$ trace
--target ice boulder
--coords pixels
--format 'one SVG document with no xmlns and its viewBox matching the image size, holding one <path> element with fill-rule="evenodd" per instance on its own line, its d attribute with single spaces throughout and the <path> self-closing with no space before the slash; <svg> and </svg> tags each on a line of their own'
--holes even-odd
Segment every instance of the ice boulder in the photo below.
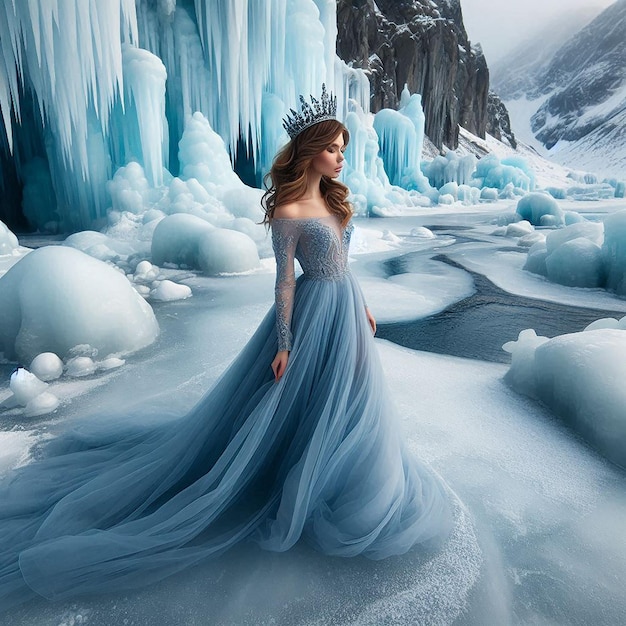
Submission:
<svg viewBox="0 0 626 626">
<path fill-rule="evenodd" d="M 199 267 L 205 274 L 212 275 L 227 273 L 236 273 L 250 270 L 259 267 L 260 261 L 256 245 L 252 239 L 244 233 L 227 229 L 216 228 L 208 232 L 205 232 L 199 241 Z"/>
<path fill-rule="evenodd" d="M 604 239 L 602 250 L 605 265 L 606 277 L 606 288 L 615 292 L 620 295 L 626 295 L 626 210 L 622 210 L 611 215 L 604 220 Z"/>
<path fill-rule="evenodd" d="M 151 307 L 137 293 L 124 275 L 110 266 L 75 249 L 63 246 L 49 246 L 35 250 L 18 261 L 0 280 L 0 348 L 8 358 L 28 362 L 41 352 L 52 352 L 62 357 L 69 355 L 72 348 L 80 344 L 89 344 L 101 354 L 131 353 L 152 343 L 160 332 Z"/>
<path fill-rule="evenodd" d="M 532 273 L 539 274 L 543 276 L 547 276 L 546 261 L 548 254 L 545 243 L 545 241 L 538 241 L 530 247 L 523 269 Z"/>
<path fill-rule="evenodd" d="M 17 237 L 14 234 L 1 220 L 0 222 L 0 255 L 4 255 L 11 254 L 14 249 L 16 249 L 19 245 Z"/>
<path fill-rule="evenodd" d="M 536 192 L 528 194 L 520 199 L 515 210 L 521 218 L 528 221 L 534 225 L 554 226 L 562 224 L 564 220 L 564 216 L 563 212 L 554 198 L 547 194 Z M 548 216 L 548 220 L 544 219 L 542 224 L 543 216 Z"/>
<path fill-rule="evenodd" d="M 517 341 L 504 345 L 513 355 L 513 364 L 504 379 L 517 391 L 539 400 L 569 423 L 608 458 L 626 468 L 626 385 L 620 384 L 626 377 L 626 329 L 599 328 L 582 332 L 563 335 L 547 340 L 526 331 Z"/>
<path fill-rule="evenodd" d="M 63 374 L 63 362 L 56 354 L 49 352 L 45 352 L 37 355 L 32 361 L 30 365 L 30 371 L 42 381 L 50 381 L 58 379 Z"/>
<path fill-rule="evenodd" d="M 572 224 L 562 229 L 556 230 L 548 233 L 546 237 L 546 246 L 549 253 L 555 252 L 558 248 L 568 241 L 583 237 L 599 246 L 602 245 L 604 229 L 602 223 L 585 221 Z"/>
<path fill-rule="evenodd" d="M 604 282 L 604 275 L 602 253 L 601 247 L 584 237 L 580 237 L 569 241 L 560 246 L 546 257 L 546 263 L 547 277 L 552 281 L 566 286 L 592 288 L 600 287 Z"/>
<path fill-rule="evenodd" d="M 171 263 L 177 265 L 183 265 L 191 268 L 200 269 L 199 258 L 199 248 L 201 237 L 215 228 L 210 223 L 196 216 L 182 213 L 168 216 L 160 221 L 154 231 L 151 250 L 152 262 L 156 265 L 161 266 L 165 263 Z"/>
</svg>

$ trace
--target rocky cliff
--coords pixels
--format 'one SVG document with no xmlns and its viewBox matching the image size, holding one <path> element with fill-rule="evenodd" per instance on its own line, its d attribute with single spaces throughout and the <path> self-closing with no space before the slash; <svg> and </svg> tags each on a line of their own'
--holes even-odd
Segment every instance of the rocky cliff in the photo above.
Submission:
<svg viewBox="0 0 626 626">
<path fill-rule="evenodd" d="M 421 94 L 426 120 L 426 134 L 437 147 L 456 148 L 458 143 L 458 125 L 462 126 L 480 137 L 484 137 L 488 122 L 489 71 L 480 46 L 472 47 L 466 33 L 459 0 L 337 0 L 337 18 L 338 28 L 337 53 L 345 61 L 363 69 L 368 73 L 371 85 L 371 109 L 375 112 L 385 107 L 396 108 L 405 82 L 410 90 Z"/>
<path fill-rule="evenodd" d="M 529 94 L 529 98 L 544 98 L 543 102 L 531 119 L 533 133 L 549 150 L 559 141 L 573 142 L 581 139 L 605 125 L 614 125 L 612 120 L 626 111 L 626 0 L 618 0 L 572 38 L 556 52 L 550 62 L 535 82 L 536 86 L 534 93 Z"/>
</svg>

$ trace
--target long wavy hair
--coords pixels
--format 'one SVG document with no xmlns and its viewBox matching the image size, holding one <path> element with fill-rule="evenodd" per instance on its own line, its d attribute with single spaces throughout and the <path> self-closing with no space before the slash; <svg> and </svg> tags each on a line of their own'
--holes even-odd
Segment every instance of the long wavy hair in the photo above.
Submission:
<svg viewBox="0 0 626 626">
<path fill-rule="evenodd" d="M 308 173 L 312 160 L 331 145 L 334 140 L 341 132 L 345 146 L 349 141 L 349 132 L 343 124 L 336 120 L 327 120 L 318 123 L 302 131 L 277 153 L 270 171 L 264 178 L 266 190 L 261 202 L 265 212 L 263 224 L 271 224 L 276 207 L 301 199 L 306 194 Z M 351 204 L 347 200 L 349 190 L 344 184 L 329 177 L 323 176 L 320 182 L 321 194 L 331 214 L 337 215 L 340 220 L 342 227 L 346 225 L 353 213 Z"/>
</svg>

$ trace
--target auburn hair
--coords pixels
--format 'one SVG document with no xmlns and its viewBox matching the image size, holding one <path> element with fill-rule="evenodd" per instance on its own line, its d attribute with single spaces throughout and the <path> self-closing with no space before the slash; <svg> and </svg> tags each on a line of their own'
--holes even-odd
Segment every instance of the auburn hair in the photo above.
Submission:
<svg viewBox="0 0 626 626">
<path fill-rule="evenodd" d="M 271 224 L 276 207 L 299 200 L 304 196 L 307 190 L 307 179 L 312 160 L 329 147 L 339 134 L 343 135 L 344 146 L 349 143 L 349 132 L 343 124 L 336 120 L 325 120 L 307 128 L 297 135 L 277 153 L 270 171 L 264 178 L 266 189 L 261 202 L 265 212 L 263 224 Z M 349 190 L 343 183 L 323 175 L 320 184 L 320 191 L 329 211 L 340 219 L 342 227 L 346 225 L 353 213 L 352 206 L 347 200 Z"/>
</svg>

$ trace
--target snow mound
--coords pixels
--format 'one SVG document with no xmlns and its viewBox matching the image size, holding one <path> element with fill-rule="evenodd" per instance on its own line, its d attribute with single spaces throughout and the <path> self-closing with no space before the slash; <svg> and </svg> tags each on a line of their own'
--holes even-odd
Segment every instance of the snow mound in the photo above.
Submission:
<svg viewBox="0 0 626 626">
<path fill-rule="evenodd" d="M 65 358 L 75 345 L 88 344 L 103 354 L 129 354 L 154 342 L 160 330 L 151 308 L 132 287 L 125 276 L 108 265 L 70 247 L 50 246 L 35 250 L 18 261 L 0 280 L 0 300 L 4 304 L 0 309 L 0 348 L 7 358 L 30 362 L 38 354 L 48 351 Z"/>
</svg>

